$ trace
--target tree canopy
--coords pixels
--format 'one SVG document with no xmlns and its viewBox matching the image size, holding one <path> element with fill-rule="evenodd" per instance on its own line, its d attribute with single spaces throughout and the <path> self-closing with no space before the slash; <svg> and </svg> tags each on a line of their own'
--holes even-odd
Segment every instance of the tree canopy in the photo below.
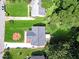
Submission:
<svg viewBox="0 0 79 59">
<path fill-rule="evenodd" d="M 50 56 L 47 58 L 52 59 L 79 59 L 79 0 L 52 0 L 51 4 L 52 3 L 53 4 L 49 7 L 48 7 L 46 11 L 47 11 L 47 15 L 46 13 L 48 24 L 47 25 L 50 30 L 49 32 L 50 32 L 52 37 L 51 38 L 50 42 L 46 45 L 48 45 L 48 47 L 46 47 L 45 51 L 46 51 L 48 56 Z"/>
<path fill-rule="evenodd" d="M 79 40 L 78 42 L 77 38 L 79 35 L 79 27 L 73 27 L 68 31 L 62 30 L 60 29 L 56 31 L 56 32 L 52 34 L 53 36 L 48 44 L 47 43 L 48 46 L 45 50 L 48 56 L 48 59 L 79 59 Z"/>
<path fill-rule="evenodd" d="M 48 24 L 52 31 L 55 30 L 59 28 L 65 29 L 69 29 L 74 26 L 79 26 L 78 22 L 79 24 L 78 20 L 79 22 L 79 0 L 52 0 L 52 6 L 50 6 L 47 10 L 47 16 Z"/>
</svg>

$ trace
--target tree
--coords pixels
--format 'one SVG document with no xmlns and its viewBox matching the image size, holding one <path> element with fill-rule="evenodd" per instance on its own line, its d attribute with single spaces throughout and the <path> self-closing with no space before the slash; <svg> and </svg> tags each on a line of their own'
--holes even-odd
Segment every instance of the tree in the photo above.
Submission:
<svg viewBox="0 0 79 59">
<path fill-rule="evenodd" d="M 71 59 L 73 57 L 69 56 L 70 55 L 68 50 L 70 47 L 70 43 L 68 41 L 70 40 L 66 40 L 69 38 L 69 35 L 66 34 L 69 33 L 60 29 L 58 31 L 51 35 L 53 35 L 53 36 L 50 41 L 48 45 L 48 46 L 45 51 L 46 51 L 49 59 Z"/>
<path fill-rule="evenodd" d="M 53 0 L 52 3 L 52 7 L 51 5 L 49 9 L 48 7 L 47 14 L 48 19 L 47 17 L 47 19 L 49 27 L 52 31 L 53 32 L 55 30 L 60 28 L 68 30 L 69 29 L 74 26 L 79 26 L 78 22 L 79 24 L 78 20 L 79 22 L 79 15 L 78 17 L 79 13 L 79 1 L 77 0 Z M 55 27 L 55 28 L 54 29 L 54 27 Z"/>
<path fill-rule="evenodd" d="M 11 59 L 11 55 L 9 49 L 11 48 L 8 47 L 5 51 L 3 57 L 3 59 Z"/>
<path fill-rule="evenodd" d="M 49 59 L 79 59 L 79 44 L 78 40 L 79 30 L 79 23 L 78 25 L 79 21 L 79 15 L 78 17 L 79 13 L 79 0 L 52 0 L 52 6 L 49 7 L 47 11 L 47 18 L 48 24 L 47 24 L 49 29 L 52 31 L 48 31 L 53 35 L 50 35 L 54 37 L 52 38 L 51 39 L 49 43 L 47 48 L 46 49 L 47 54 L 49 57 Z M 64 30 L 65 31 L 69 31 L 65 33 L 67 34 L 65 34 L 63 31 Z M 63 29 L 61 31 L 57 29 Z"/>
<path fill-rule="evenodd" d="M 3 59 L 11 59 L 11 56 L 9 51 L 6 51 L 3 57 Z"/>
<path fill-rule="evenodd" d="M 45 50 L 47 54 L 49 57 L 47 58 L 52 59 L 79 59 L 79 42 L 77 41 L 77 37 L 79 34 L 79 27 L 72 27 L 69 31 L 59 30 L 51 35 L 53 35 L 53 36 L 48 44 L 48 46 Z"/>
</svg>

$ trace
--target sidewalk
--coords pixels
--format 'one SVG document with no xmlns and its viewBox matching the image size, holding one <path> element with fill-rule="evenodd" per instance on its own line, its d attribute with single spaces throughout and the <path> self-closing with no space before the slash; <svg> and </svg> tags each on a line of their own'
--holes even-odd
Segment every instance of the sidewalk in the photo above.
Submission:
<svg viewBox="0 0 79 59">
<path fill-rule="evenodd" d="M 9 48 L 7 47 L 14 48 L 32 48 L 32 45 L 28 43 L 14 43 L 10 42 L 12 43 L 8 42 L 4 42 L 4 49 Z"/>
<path fill-rule="evenodd" d="M 19 17 L 7 16 L 6 19 L 6 21 L 11 20 L 34 20 L 36 18 L 28 17 Z"/>
</svg>

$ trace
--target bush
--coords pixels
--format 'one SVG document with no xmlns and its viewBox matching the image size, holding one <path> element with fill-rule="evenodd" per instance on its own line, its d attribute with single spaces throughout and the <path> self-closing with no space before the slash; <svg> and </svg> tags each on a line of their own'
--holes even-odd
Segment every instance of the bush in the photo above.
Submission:
<svg viewBox="0 0 79 59">
<path fill-rule="evenodd" d="M 11 55 L 9 51 L 6 51 L 3 56 L 3 59 L 11 59 Z"/>
</svg>

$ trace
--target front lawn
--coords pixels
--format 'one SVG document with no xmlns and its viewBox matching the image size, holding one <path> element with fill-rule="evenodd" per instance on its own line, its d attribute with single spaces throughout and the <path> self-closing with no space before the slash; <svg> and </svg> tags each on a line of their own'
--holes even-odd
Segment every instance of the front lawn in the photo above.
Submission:
<svg viewBox="0 0 79 59">
<path fill-rule="evenodd" d="M 43 22 L 44 20 L 43 19 L 45 18 L 36 18 L 36 20 L 16 20 L 12 23 L 11 21 L 6 21 L 5 26 L 5 41 L 8 42 L 23 42 L 24 40 L 24 33 L 25 29 L 26 31 L 30 29 L 34 24 Z M 19 40 L 15 41 L 12 39 L 13 33 L 14 33 L 17 32 L 21 35 L 21 38 Z"/>
<path fill-rule="evenodd" d="M 9 59 L 25 59 L 28 55 L 30 57 L 31 56 L 33 52 L 38 51 L 42 51 L 42 48 L 38 49 L 28 49 L 22 48 L 24 49 L 18 48 L 14 49 L 10 49 L 9 51 L 10 51 L 11 58 Z M 6 50 L 5 49 L 5 51 L 6 51 Z"/>
<path fill-rule="evenodd" d="M 24 1 L 20 0 L 21 1 L 17 0 L 14 0 L 14 2 L 11 2 L 11 0 L 7 0 L 6 3 L 6 15 L 9 16 L 27 16 L 28 14 L 28 4 L 27 0 L 26 1 L 22 0 Z"/>
</svg>

